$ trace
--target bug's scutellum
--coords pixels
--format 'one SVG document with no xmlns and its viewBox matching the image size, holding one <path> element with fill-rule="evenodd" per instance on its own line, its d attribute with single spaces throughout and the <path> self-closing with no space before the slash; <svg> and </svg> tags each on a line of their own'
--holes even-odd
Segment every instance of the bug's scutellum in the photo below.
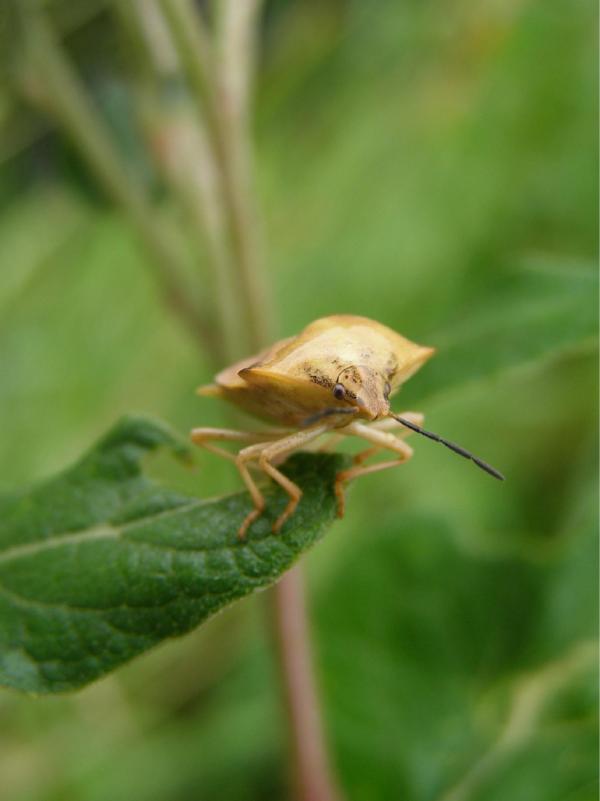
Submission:
<svg viewBox="0 0 600 801">
<path fill-rule="evenodd" d="M 231 366 L 217 375 L 214 384 L 198 389 L 199 394 L 221 397 L 279 427 L 261 432 L 250 432 L 216 428 L 196 428 L 190 434 L 194 443 L 235 463 L 255 506 L 240 525 L 239 537 L 244 538 L 249 527 L 264 511 L 264 498 L 248 469 L 258 468 L 282 487 L 289 496 L 289 503 L 272 527 L 276 533 L 293 513 L 302 495 L 300 488 L 277 468 L 293 452 L 326 437 L 325 447 L 346 436 L 358 437 L 369 443 L 369 447 L 355 455 L 353 466 L 337 474 L 335 486 L 339 517 L 344 514 L 344 489 L 348 482 L 358 477 L 404 463 L 412 456 L 413 450 L 404 440 L 412 431 L 440 443 L 469 460 L 497 479 L 504 479 L 500 472 L 459 445 L 422 428 L 423 415 L 416 412 L 393 413 L 389 398 L 435 353 L 434 349 L 417 345 L 381 324 L 366 318 L 349 315 L 337 315 L 316 320 L 299 335 L 276 343 L 262 353 Z M 229 441 L 248 443 L 236 455 L 215 443 Z M 392 459 L 366 464 L 368 459 L 382 451 L 393 454 Z"/>
</svg>

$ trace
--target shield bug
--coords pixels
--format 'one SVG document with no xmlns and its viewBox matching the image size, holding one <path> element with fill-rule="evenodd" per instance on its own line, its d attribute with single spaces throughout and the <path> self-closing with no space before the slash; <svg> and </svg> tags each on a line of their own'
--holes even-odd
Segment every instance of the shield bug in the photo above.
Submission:
<svg viewBox="0 0 600 801">
<path fill-rule="evenodd" d="M 278 427 L 260 433 L 217 428 L 194 428 L 190 436 L 194 443 L 234 462 L 253 500 L 254 508 L 246 517 L 239 530 L 239 537 L 244 538 L 249 526 L 261 515 L 265 505 L 263 496 L 249 471 L 251 466 L 259 469 L 282 487 L 289 496 L 289 503 L 273 525 L 276 533 L 293 513 L 302 495 L 300 488 L 282 473 L 278 466 L 293 452 L 327 436 L 334 440 L 347 436 L 359 437 L 369 443 L 369 447 L 355 456 L 353 466 L 337 474 L 335 486 L 339 517 L 344 513 L 344 488 L 348 482 L 358 477 L 404 463 L 412 456 L 413 450 L 404 440 L 413 431 L 436 441 L 469 460 L 497 479 L 503 479 L 502 474 L 470 452 L 438 435 L 422 428 L 423 415 L 415 412 L 394 413 L 390 407 L 390 398 L 435 352 L 433 348 L 418 345 L 376 321 L 354 315 L 336 315 L 315 320 L 296 336 L 279 341 L 259 354 L 236 363 L 219 373 L 212 384 L 198 389 L 198 394 L 222 398 Z M 249 443 L 235 455 L 214 443 L 228 441 Z M 382 451 L 393 453 L 392 459 L 366 464 L 368 459 Z"/>
</svg>

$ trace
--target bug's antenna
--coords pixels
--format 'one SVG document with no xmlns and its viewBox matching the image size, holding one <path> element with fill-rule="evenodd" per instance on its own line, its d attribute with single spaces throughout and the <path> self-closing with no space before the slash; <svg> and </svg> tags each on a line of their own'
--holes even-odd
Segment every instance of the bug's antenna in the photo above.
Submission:
<svg viewBox="0 0 600 801">
<path fill-rule="evenodd" d="M 318 412 L 302 421 L 301 426 L 308 426 L 317 422 L 323 418 L 339 414 L 356 414 L 359 410 L 354 407 L 349 407 L 337 408 L 333 407 L 331 408 L 327 408 Z"/>
<path fill-rule="evenodd" d="M 481 459 L 458 445 L 432 432 L 426 430 L 422 428 L 410 421 L 394 414 L 390 413 L 391 417 L 413 431 L 442 444 L 454 452 L 473 462 L 479 467 L 486 472 L 497 479 L 504 480 L 504 475 Z"/>
</svg>

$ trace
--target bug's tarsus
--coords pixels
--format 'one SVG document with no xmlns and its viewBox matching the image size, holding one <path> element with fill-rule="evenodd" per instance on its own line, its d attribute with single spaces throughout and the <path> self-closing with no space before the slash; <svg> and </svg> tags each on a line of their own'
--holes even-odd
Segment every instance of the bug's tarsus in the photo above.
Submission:
<svg viewBox="0 0 600 801">
<path fill-rule="evenodd" d="M 460 446 L 432 432 L 426 430 L 406 419 L 392 413 L 389 415 L 409 429 L 441 444 L 465 458 L 470 460 L 487 473 L 499 480 L 505 480 L 504 475 L 481 459 Z"/>
<path fill-rule="evenodd" d="M 354 414 L 358 413 L 358 409 L 354 407 L 350 407 L 338 408 L 332 407 L 320 411 L 302 421 L 301 426 L 304 427 L 311 425 L 327 417 L 339 414 Z"/>
</svg>

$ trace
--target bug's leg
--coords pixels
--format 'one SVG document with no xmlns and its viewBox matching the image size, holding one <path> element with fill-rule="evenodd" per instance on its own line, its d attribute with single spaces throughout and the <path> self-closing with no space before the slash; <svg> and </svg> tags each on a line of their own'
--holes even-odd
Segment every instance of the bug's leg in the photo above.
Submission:
<svg viewBox="0 0 600 801">
<path fill-rule="evenodd" d="M 333 432 L 328 436 L 327 436 L 324 442 L 313 450 L 320 453 L 323 452 L 328 452 L 333 447 L 340 441 L 345 438 L 346 435 L 338 432 Z"/>
<path fill-rule="evenodd" d="M 392 430 L 397 431 L 395 435 L 397 439 L 404 439 L 414 432 L 406 427 L 393 418 L 385 418 L 372 423 L 368 426 L 371 431 L 387 432 Z M 374 445 L 374 446 L 358 453 L 354 456 L 353 460 L 355 464 L 361 464 L 369 458 L 375 455 L 382 449 L 383 445 Z M 421 427 L 424 421 L 424 415 L 421 413 L 408 411 L 401 413 L 401 416 Z"/>
<path fill-rule="evenodd" d="M 306 443 L 316 438 L 329 428 L 325 425 L 318 425 L 300 432 L 296 432 L 280 438 L 274 442 L 263 442 L 251 445 L 241 450 L 235 458 L 235 462 L 242 478 L 252 497 L 255 507 L 247 516 L 240 527 L 238 534 L 240 540 L 244 538 L 249 527 L 262 513 L 265 505 L 264 498 L 250 474 L 248 468 L 248 464 L 258 459 L 258 467 L 277 482 L 291 496 L 291 500 L 283 514 L 276 522 L 273 527 L 273 531 L 278 531 L 280 526 L 293 510 L 301 497 L 301 490 L 271 464 L 271 459 L 284 456 Z M 288 513 L 288 507 L 293 504 L 292 508 Z"/>
<path fill-rule="evenodd" d="M 228 460 L 236 464 L 236 454 L 228 451 L 216 445 L 212 444 L 212 440 L 235 442 L 236 441 L 258 443 L 279 438 L 286 433 L 282 431 L 248 432 L 227 429 L 208 427 L 194 428 L 190 434 L 191 440 L 197 445 L 208 451 Z"/>
<path fill-rule="evenodd" d="M 414 432 L 403 426 L 400 422 L 395 419 L 387 416 L 368 425 L 371 430 L 384 431 L 397 431 L 397 436 L 404 438 Z M 422 428 L 424 421 L 424 415 L 419 412 L 406 411 L 399 413 L 399 415 Z"/>
<path fill-rule="evenodd" d="M 371 431 L 383 432 L 400 429 L 396 434 L 396 439 L 404 439 L 413 432 L 393 418 L 385 418 L 372 423 L 368 426 Z M 382 450 L 383 445 L 376 445 L 359 452 L 353 458 L 354 464 L 361 464 Z M 405 412 L 400 415 L 419 426 L 422 426 L 424 421 L 424 415 L 416 412 Z"/>
<path fill-rule="evenodd" d="M 327 426 L 320 426 L 318 431 L 297 432 L 279 439 L 274 442 L 263 442 L 248 446 L 240 451 L 234 458 L 235 463 L 242 478 L 252 497 L 255 508 L 246 516 L 238 532 L 238 537 L 243 540 L 249 527 L 263 512 L 265 506 L 264 497 L 249 472 L 248 467 L 252 461 L 258 460 L 257 466 L 273 478 L 289 493 L 293 492 L 300 498 L 301 492 L 299 488 L 271 465 L 268 459 L 278 456 L 282 456 L 294 450 L 306 441 L 309 441 L 319 436 L 325 430 Z M 271 456 L 265 461 L 262 455 L 267 451 L 271 451 Z"/>
<path fill-rule="evenodd" d="M 208 427 L 202 427 L 193 429 L 189 435 L 193 443 L 201 447 L 211 450 L 206 443 L 216 440 L 221 441 L 258 443 L 271 440 L 275 440 L 285 436 L 288 432 L 282 431 L 248 432 L 229 429 Z M 221 449 L 217 449 L 224 453 Z M 212 448 L 215 450 L 216 446 Z"/>
<path fill-rule="evenodd" d="M 259 467 L 286 491 L 290 499 L 282 514 L 278 517 L 273 526 L 273 532 L 277 533 L 286 521 L 293 513 L 302 495 L 300 488 L 273 465 L 272 460 L 277 459 L 282 459 L 294 451 L 322 435 L 329 427 L 325 425 L 318 425 L 296 433 L 272 443 L 267 443 L 259 456 Z"/>
<path fill-rule="evenodd" d="M 280 432 L 267 432 L 263 434 L 225 429 L 207 427 L 193 429 L 190 436 L 193 442 L 199 446 L 228 460 L 235 464 L 245 485 L 250 493 L 255 507 L 247 516 L 243 522 L 238 532 L 238 537 L 243 538 L 249 525 L 261 514 L 264 507 L 264 500 L 262 495 L 251 476 L 245 462 L 257 455 L 264 446 L 269 444 L 269 439 L 282 437 Z M 244 449 L 238 454 L 234 454 L 216 445 L 212 444 L 211 440 L 228 441 L 246 441 L 255 442 L 259 439 L 263 441 Z M 240 459 L 240 455 L 246 453 L 246 459 Z M 252 456 L 248 452 L 254 449 Z M 266 437 L 268 442 L 263 442 Z"/>
<path fill-rule="evenodd" d="M 349 482 L 361 476 L 376 472 L 402 464 L 409 459 L 412 454 L 412 449 L 406 446 L 411 454 L 400 458 L 376 463 L 368 466 L 358 465 L 341 472 L 336 476 L 335 489 L 337 504 L 337 514 L 340 518 L 344 516 L 345 510 L 345 488 Z"/>
<path fill-rule="evenodd" d="M 374 446 L 359 452 L 353 456 L 353 464 L 358 465 L 363 463 L 372 456 L 378 454 L 381 450 L 381 446 Z"/>
<path fill-rule="evenodd" d="M 265 505 L 264 497 L 249 472 L 247 464 L 251 461 L 259 456 L 261 452 L 269 443 L 257 443 L 241 450 L 234 459 L 237 468 L 243 481 L 251 495 L 255 508 L 248 514 L 242 523 L 238 531 L 238 539 L 244 539 L 249 526 L 263 513 Z"/>
<path fill-rule="evenodd" d="M 415 432 L 413 432 L 393 418 L 384 418 L 369 424 L 369 429 L 380 431 L 397 431 L 396 436 L 403 439 Z M 333 432 L 319 448 L 315 449 L 319 452 L 324 452 L 328 451 L 347 435 L 339 432 Z M 381 449 L 379 445 L 357 453 L 353 458 L 354 463 L 359 464 L 374 455 Z M 407 411 L 399 415 L 421 427 L 424 422 L 424 417 L 423 413 Z"/>
<path fill-rule="evenodd" d="M 368 425 L 373 430 L 384 431 L 397 430 L 397 437 L 404 438 L 413 432 L 393 418 L 383 418 Z M 347 435 L 341 431 L 334 431 L 329 434 L 323 443 L 314 449 L 317 452 L 327 452 L 338 444 Z M 424 415 L 418 412 L 401 412 L 401 416 L 422 427 L 424 420 Z M 357 454 L 354 458 L 355 463 L 361 463 L 381 449 L 378 447 L 373 447 Z"/>
<path fill-rule="evenodd" d="M 267 474 L 286 491 L 290 499 L 285 509 L 272 526 L 273 533 L 278 533 L 283 525 L 289 517 L 293 514 L 302 495 L 300 488 L 263 457 L 260 459 L 260 465 L 263 470 Z"/>
<path fill-rule="evenodd" d="M 404 463 L 411 458 L 413 451 L 403 440 L 387 432 L 375 429 L 362 423 L 354 422 L 345 427 L 347 432 L 371 442 L 374 446 L 359 454 L 358 457 L 364 456 L 353 467 L 341 472 L 336 476 L 335 491 L 338 504 L 338 516 L 343 517 L 345 506 L 344 489 L 348 482 L 360 476 L 375 472 Z M 397 454 L 396 459 L 365 466 L 361 463 L 367 458 L 382 449 L 389 450 Z"/>
</svg>

